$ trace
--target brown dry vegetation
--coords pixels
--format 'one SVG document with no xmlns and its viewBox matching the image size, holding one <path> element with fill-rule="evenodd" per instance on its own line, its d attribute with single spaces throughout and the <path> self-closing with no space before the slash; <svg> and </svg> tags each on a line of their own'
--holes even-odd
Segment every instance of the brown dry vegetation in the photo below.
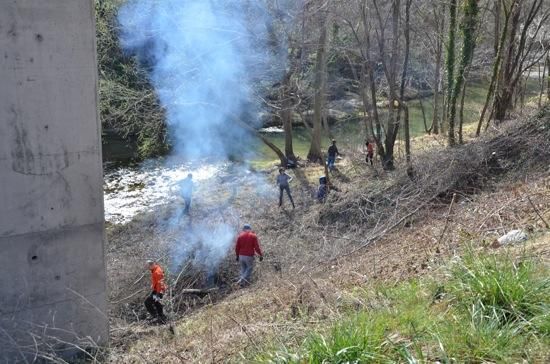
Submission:
<svg viewBox="0 0 550 364">
<path fill-rule="evenodd" d="M 321 170 L 312 166 L 294 171 L 298 181 L 294 187 L 297 210 L 277 209 L 275 198 L 256 197 L 245 188 L 219 209 L 205 203 L 193 210 L 193 219 L 230 221 L 237 228 L 244 222 L 250 222 L 258 233 L 267 258 L 256 266 L 256 281 L 247 289 L 235 289 L 236 266 L 230 254 L 220 269 L 221 290 L 201 296 L 177 293 L 183 288 L 205 286 L 205 277 L 185 264 L 170 276 L 172 291 L 169 300 L 175 335 L 164 326 L 149 326 L 141 321 L 145 317 L 142 302 L 148 290 L 148 279 L 143 269 L 144 258 L 154 255 L 166 263 L 179 233 L 177 229 L 167 229 L 161 222 L 170 215 L 170 208 L 137 219 L 130 224 L 109 228 L 108 271 L 111 303 L 112 341 L 110 360 L 117 363 L 198 362 L 246 361 L 242 355 L 263 351 L 267 342 L 288 346 L 299 345 L 310 329 L 340 320 L 342 309 L 369 307 L 370 303 L 357 298 L 351 293 L 380 281 L 397 282 L 409 277 L 436 271 L 465 246 L 471 244 L 480 249 L 487 249 L 495 238 L 514 228 L 525 229 L 530 235 L 529 254 L 549 258 L 549 231 L 543 220 L 550 222 L 550 110 L 546 109 L 535 117 L 502 125 L 480 140 L 453 149 L 433 148 L 415 156 L 413 178 L 402 172 L 385 173 L 377 166 L 369 168 L 364 165 L 361 156 L 350 152 L 332 179 L 339 190 L 332 193 L 326 204 L 316 204 L 311 197 L 311 181 Z"/>
</svg>

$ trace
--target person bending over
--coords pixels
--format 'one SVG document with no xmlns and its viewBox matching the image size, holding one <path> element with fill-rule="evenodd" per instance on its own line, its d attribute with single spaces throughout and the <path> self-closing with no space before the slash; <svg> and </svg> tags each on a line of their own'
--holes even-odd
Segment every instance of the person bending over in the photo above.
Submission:
<svg viewBox="0 0 550 364">
<path fill-rule="evenodd" d="M 152 291 L 145 301 L 145 306 L 147 310 L 152 317 L 157 319 L 161 323 L 165 323 L 167 318 L 164 314 L 163 309 L 162 299 L 166 289 L 166 286 L 164 282 L 164 274 L 162 269 L 158 263 L 152 260 L 147 260 L 147 267 L 151 273 L 151 285 Z"/>
</svg>

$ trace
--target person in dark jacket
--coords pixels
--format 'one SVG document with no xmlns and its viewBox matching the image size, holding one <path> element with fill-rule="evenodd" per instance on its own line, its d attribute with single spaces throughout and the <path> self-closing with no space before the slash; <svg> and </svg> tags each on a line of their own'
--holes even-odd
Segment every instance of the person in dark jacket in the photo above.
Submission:
<svg viewBox="0 0 550 364">
<path fill-rule="evenodd" d="M 167 318 L 164 314 L 163 309 L 162 299 L 166 289 L 166 286 L 164 282 L 164 274 L 162 269 L 158 263 L 152 260 L 147 260 L 147 266 L 151 273 L 151 285 L 152 291 L 145 301 L 145 306 L 148 312 L 161 323 L 165 323 Z"/>
<path fill-rule="evenodd" d="M 241 233 L 238 235 L 235 248 L 236 258 L 240 265 L 240 273 L 239 284 L 243 287 L 250 283 L 254 264 L 254 258 L 256 254 L 259 256 L 259 260 L 263 261 L 263 254 L 261 250 L 257 236 L 252 230 L 250 225 L 245 224 Z"/>
<path fill-rule="evenodd" d="M 320 184 L 317 193 L 317 198 L 320 203 L 324 203 L 327 197 L 329 191 L 328 189 L 327 180 L 325 176 L 321 176 L 319 180 Z"/>
<path fill-rule="evenodd" d="M 336 140 L 332 139 L 332 144 L 328 149 L 328 157 L 327 162 L 329 171 L 333 171 L 335 164 L 336 156 L 340 154 L 336 146 Z"/>
<path fill-rule="evenodd" d="M 279 168 L 279 174 L 276 181 L 278 186 L 279 186 L 279 207 L 281 207 L 283 202 L 283 192 L 286 191 L 289 198 L 291 202 L 293 208 L 295 208 L 295 205 L 293 199 L 291 195 L 289 183 L 291 182 L 293 178 L 289 175 L 287 174 L 283 168 Z"/>
</svg>

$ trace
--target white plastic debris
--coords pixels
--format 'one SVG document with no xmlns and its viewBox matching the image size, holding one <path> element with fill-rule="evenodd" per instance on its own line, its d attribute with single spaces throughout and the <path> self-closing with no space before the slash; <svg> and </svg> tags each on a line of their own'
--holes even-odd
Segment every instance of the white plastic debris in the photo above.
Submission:
<svg viewBox="0 0 550 364">
<path fill-rule="evenodd" d="M 524 241 L 528 239 L 527 235 L 524 231 L 520 230 L 511 230 L 506 234 L 497 239 L 498 243 L 501 245 L 506 245 L 515 244 Z"/>
</svg>

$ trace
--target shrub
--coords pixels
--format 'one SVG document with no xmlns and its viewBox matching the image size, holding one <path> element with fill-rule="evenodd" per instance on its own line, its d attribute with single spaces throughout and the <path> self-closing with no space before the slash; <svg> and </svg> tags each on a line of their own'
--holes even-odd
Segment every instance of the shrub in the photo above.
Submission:
<svg viewBox="0 0 550 364">
<path fill-rule="evenodd" d="M 520 260 L 516 262 L 510 256 L 496 255 L 478 255 L 471 251 L 454 266 L 451 275 L 451 281 L 449 287 L 453 295 L 459 303 L 467 308 L 476 307 L 476 316 L 482 318 L 486 316 L 491 317 L 504 325 L 517 321 L 529 322 L 534 318 L 548 312 L 550 300 L 550 281 L 547 270 L 530 260 Z"/>
</svg>

